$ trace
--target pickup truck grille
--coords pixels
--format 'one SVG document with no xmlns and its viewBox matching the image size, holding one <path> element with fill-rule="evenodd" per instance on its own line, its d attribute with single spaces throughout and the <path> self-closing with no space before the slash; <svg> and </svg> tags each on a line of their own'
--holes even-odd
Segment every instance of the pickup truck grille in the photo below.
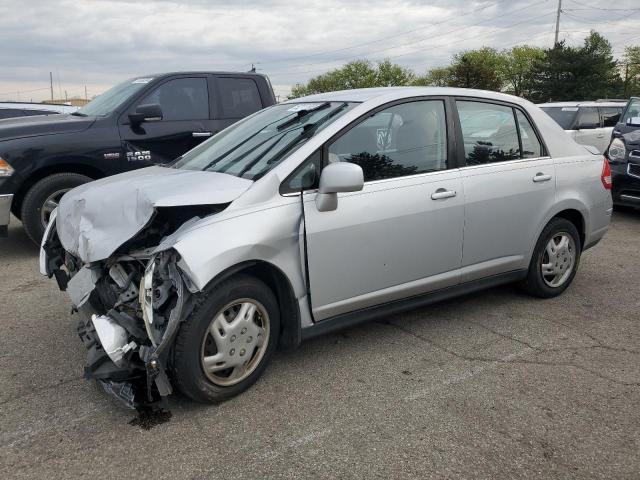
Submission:
<svg viewBox="0 0 640 480">
<path fill-rule="evenodd" d="M 628 167 L 627 171 L 629 175 L 640 178 L 640 164 L 630 163 L 628 163 Z"/>
</svg>

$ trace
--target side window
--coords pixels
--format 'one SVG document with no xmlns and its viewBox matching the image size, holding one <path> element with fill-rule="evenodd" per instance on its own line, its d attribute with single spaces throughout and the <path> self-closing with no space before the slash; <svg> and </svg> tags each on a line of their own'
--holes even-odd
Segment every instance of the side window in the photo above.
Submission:
<svg viewBox="0 0 640 480">
<path fill-rule="evenodd" d="M 619 120 L 621 115 L 621 109 L 616 107 L 600 107 L 600 112 L 602 119 L 602 123 L 603 127 L 615 127 Z"/>
<path fill-rule="evenodd" d="M 580 128 L 600 128 L 600 120 L 597 107 L 580 107 L 580 114 L 578 126 Z"/>
<path fill-rule="evenodd" d="M 516 109 L 516 113 L 522 146 L 522 158 L 537 158 L 543 156 L 543 150 L 540 142 L 532 126 L 527 118 L 521 111 Z"/>
<path fill-rule="evenodd" d="M 364 180 L 368 181 L 398 177 L 447 169 L 447 135 L 444 102 L 440 100 L 427 100 L 400 104 L 374 114 L 354 127 L 329 146 L 328 161 L 345 161 L 360 165 L 364 173 Z"/>
<path fill-rule="evenodd" d="M 500 105 L 471 101 L 456 101 L 463 136 L 466 165 L 477 165 L 512 160 L 520 158 L 520 149 L 517 129 L 512 108 Z"/>
<path fill-rule="evenodd" d="M 167 82 L 161 85 L 152 92 L 139 101 L 137 105 L 150 104 L 159 104 L 163 113 L 163 121 L 196 120 L 209 119 L 209 106 L 207 84 L 206 79 L 202 78 L 179 78 Z"/>
<path fill-rule="evenodd" d="M 280 194 L 297 193 L 303 190 L 318 188 L 319 179 L 321 168 L 322 156 L 321 149 L 319 149 L 300 165 L 285 181 L 280 188 Z"/>
<path fill-rule="evenodd" d="M 216 100 L 219 107 L 219 113 L 220 118 L 242 118 L 263 108 L 258 89 L 254 80 L 246 78 L 217 77 L 218 93 Z"/>
</svg>

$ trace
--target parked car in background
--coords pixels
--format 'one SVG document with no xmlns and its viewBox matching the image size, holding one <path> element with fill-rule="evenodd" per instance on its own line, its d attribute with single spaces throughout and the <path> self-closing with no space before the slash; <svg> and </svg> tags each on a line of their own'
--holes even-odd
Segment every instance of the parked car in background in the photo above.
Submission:
<svg viewBox="0 0 640 480">
<path fill-rule="evenodd" d="M 640 207 L 640 98 L 634 96 L 629 102 L 622 116 L 613 131 L 611 143 L 607 152 L 612 171 L 613 188 L 612 193 L 614 203 L 618 205 Z"/>
<path fill-rule="evenodd" d="M 610 172 L 607 160 L 575 143 L 541 110 L 526 100 L 499 93 L 468 89 L 407 87 L 354 90 L 319 94 L 270 107 L 235 124 L 189 152 L 168 168 L 152 167 L 107 178 L 77 188 L 65 195 L 52 217 L 41 245 L 40 270 L 67 292 L 74 307 L 87 315 L 80 323 L 79 334 L 89 353 L 85 373 L 130 406 L 163 398 L 176 388 L 197 401 L 218 403 L 250 387 L 263 372 L 277 345 L 292 347 L 304 339 L 384 315 L 499 284 L 519 281 L 532 296 L 553 297 L 562 293 L 574 279 L 582 252 L 598 243 L 607 230 L 611 217 Z"/>
<path fill-rule="evenodd" d="M 593 102 L 566 102 L 546 103 L 537 105 L 550 116 L 578 143 L 595 147 L 600 153 L 604 153 L 610 143 L 613 129 L 618 122 L 627 102 L 623 101 L 597 101 Z"/>
<path fill-rule="evenodd" d="M 79 107 L 67 105 L 19 102 L 0 102 L 0 120 L 27 116 L 46 115 L 69 113 L 76 111 Z"/>
<path fill-rule="evenodd" d="M 6 232 L 10 213 L 20 218 L 27 233 L 34 242 L 39 243 L 50 215 L 64 193 L 77 186 L 95 179 L 138 168 L 169 163 L 206 139 L 246 116 L 276 102 L 268 77 L 254 73 L 214 72 L 180 72 L 137 77 L 119 84 L 73 113 L 66 115 L 39 116 L 0 121 L 0 233 Z"/>
</svg>

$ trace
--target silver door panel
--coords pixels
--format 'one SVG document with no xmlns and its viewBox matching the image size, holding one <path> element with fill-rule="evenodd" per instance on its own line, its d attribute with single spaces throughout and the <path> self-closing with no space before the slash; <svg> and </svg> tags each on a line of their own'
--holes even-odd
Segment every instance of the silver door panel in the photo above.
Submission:
<svg viewBox="0 0 640 480">
<path fill-rule="evenodd" d="M 530 240 L 537 235 L 538 226 L 555 203 L 555 168 L 552 158 L 541 158 L 488 164 L 468 167 L 461 170 L 465 194 L 465 219 L 462 282 L 468 281 L 494 274 L 527 267 Z M 541 176 L 552 177 L 544 181 L 537 181 Z"/>
<path fill-rule="evenodd" d="M 312 194 L 305 201 L 310 282 L 313 311 L 316 321 L 335 315 L 453 284 L 458 282 L 458 274 L 447 275 L 427 281 L 422 280 L 459 269 L 461 260 L 464 213 L 462 186 L 458 169 L 440 172 L 366 183 L 362 192 L 339 194 L 338 209 L 332 212 L 317 212 Z M 440 189 L 456 192 L 456 196 L 433 200 L 430 196 Z"/>
</svg>

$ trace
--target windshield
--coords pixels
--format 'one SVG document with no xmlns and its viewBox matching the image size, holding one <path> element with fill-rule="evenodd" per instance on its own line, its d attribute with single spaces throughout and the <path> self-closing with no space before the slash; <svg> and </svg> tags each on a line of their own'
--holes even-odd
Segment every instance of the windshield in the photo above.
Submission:
<svg viewBox="0 0 640 480">
<path fill-rule="evenodd" d="M 625 126 L 631 118 L 635 118 L 640 117 L 640 98 L 635 98 L 637 99 L 632 99 L 625 110 L 623 118 L 619 121 Z"/>
<path fill-rule="evenodd" d="M 104 93 L 98 96 L 75 113 L 84 116 L 106 116 L 118 108 L 121 104 L 143 88 L 153 79 L 151 78 L 137 78 L 135 79 L 130 79 L 113 87 Z"/>
<path fill-rule="evenodd" d="M 174 168 L 224 173 L 252 180 L 256 180 L 280 163 L 288 155 L 302 145 L 317 132 L 331 123 L 356 105 L 355 103 L 339 102 L 319 102 L 313 103 L 281 104 L 262 110 L 224 130 L 219 134 L 186 154 L 173 165 Z"/>
<path fill-rule="evenodd" d="M 569 131 L 574 125 L 574 121 L 579 109 L 578 107 L 540 107 L 546 113 L 564 129 Z"/>
</svg>

